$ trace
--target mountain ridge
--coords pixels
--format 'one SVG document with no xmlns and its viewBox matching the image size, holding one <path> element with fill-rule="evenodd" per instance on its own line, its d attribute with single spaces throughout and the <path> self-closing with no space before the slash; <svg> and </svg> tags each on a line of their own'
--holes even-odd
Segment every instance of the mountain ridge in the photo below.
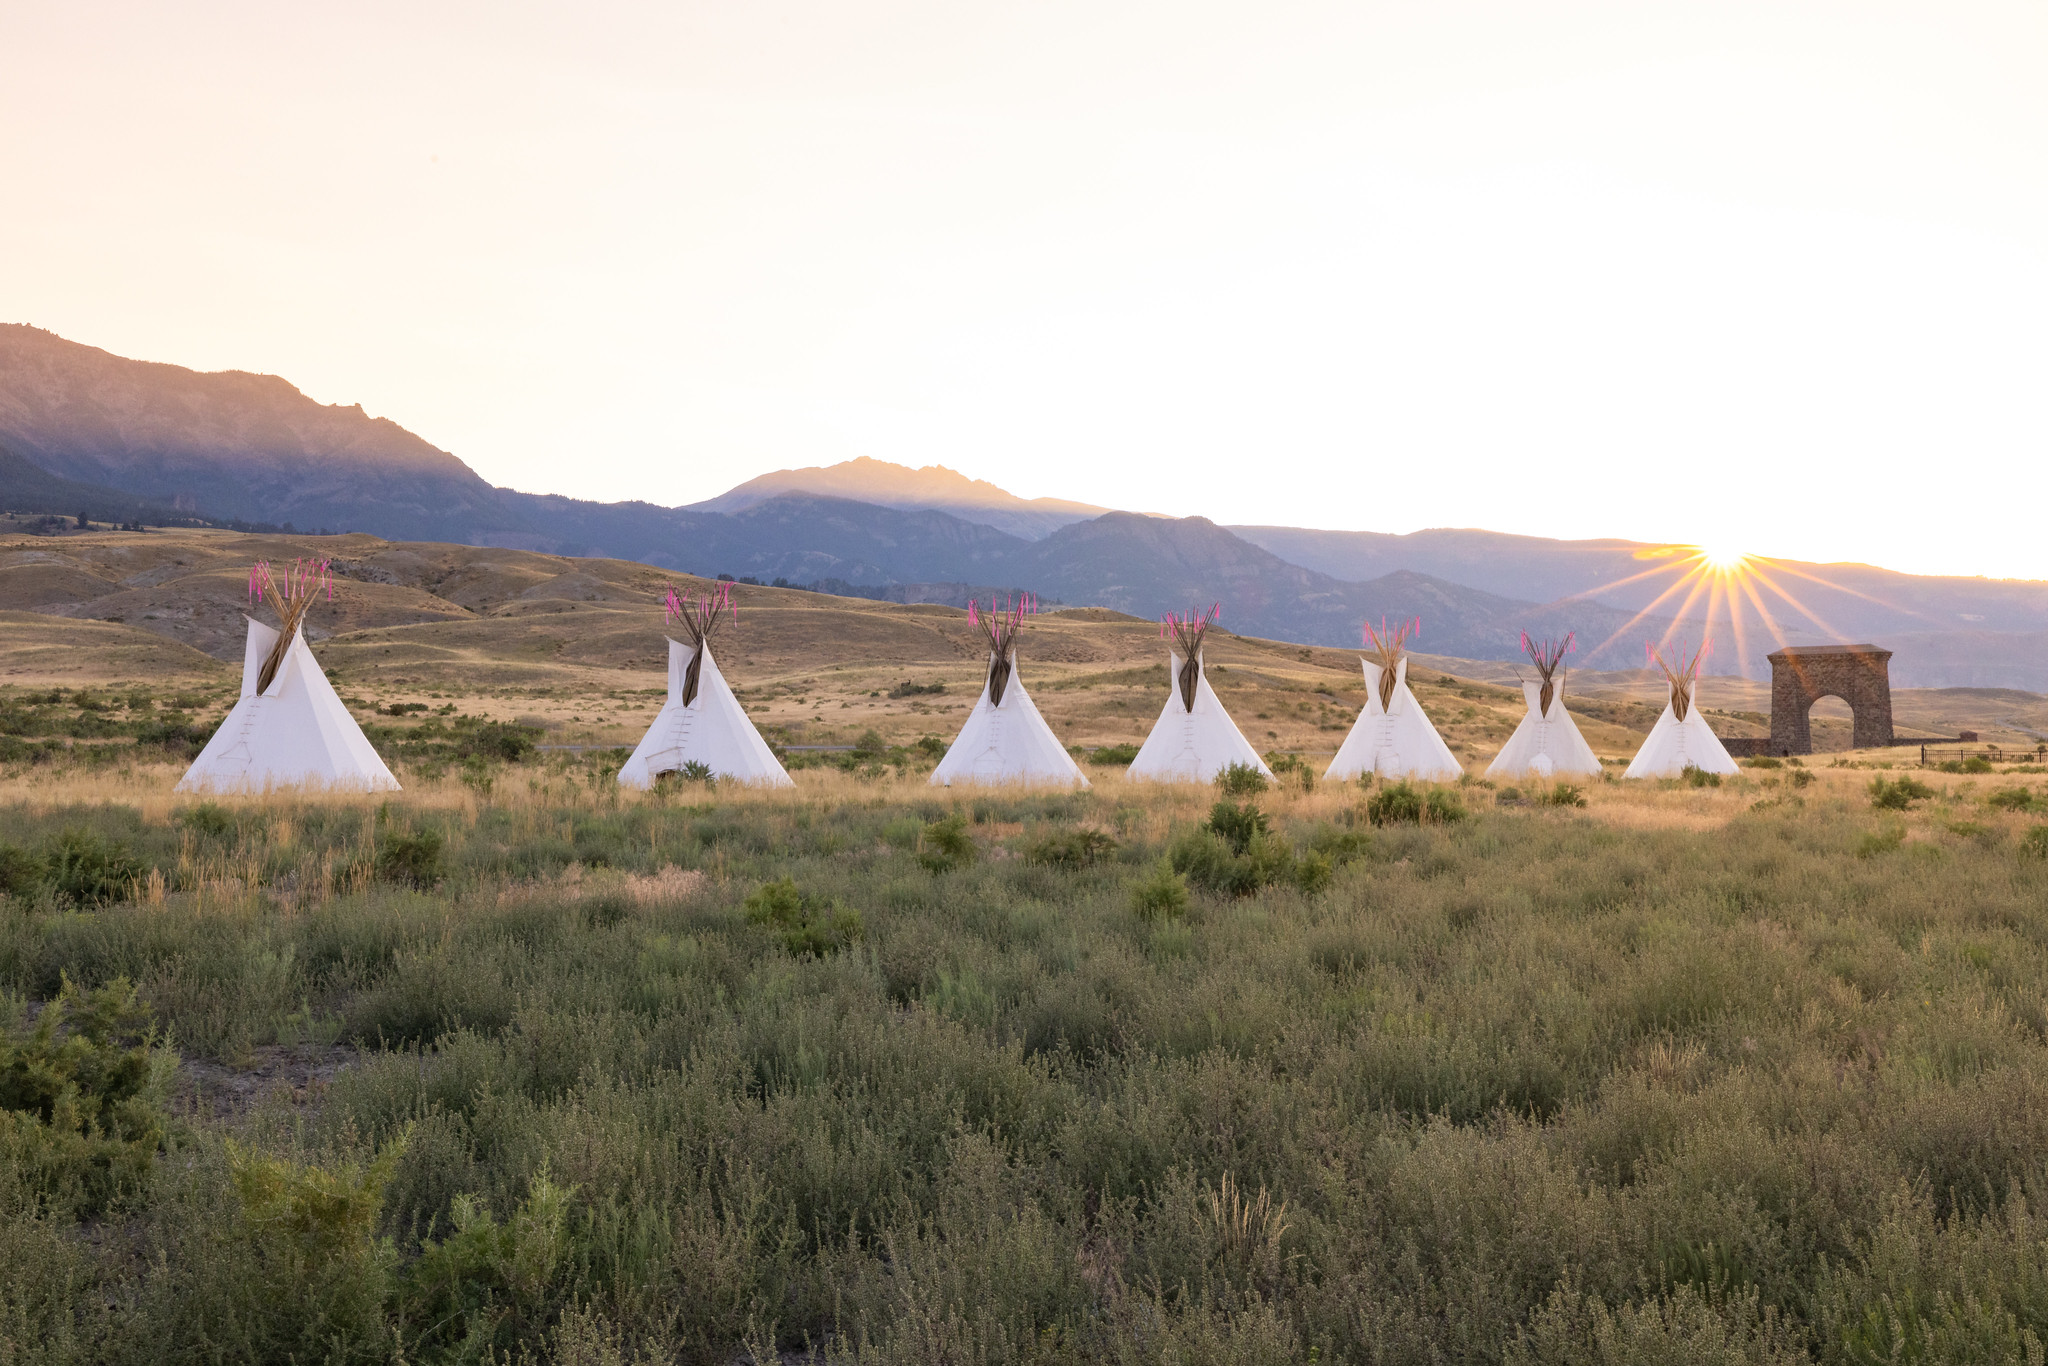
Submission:
<svg viewBox="0 0 2048 1366">
<path fill-rule="evenodd" d="M 68 501 L 91 489 L 121 508 L 170 506 L 179 515 L 363 531 L 390 538 L 635 560 L 676 571 L 807 582 L 949 597 L 972 585 L 1012 585 L 1065 601 L 1148 615 L 1219 600 L 1241 629 L 1313 645 L 1355 644 L 1360 619 L 1421 615 L 1435 645 L 1476 658 L 1516 659 L 1520 632 L 1578 632 L 1587 663 L 1614 666 L 1664 629 L 1727 636 L 1725 614 L 1671 621 L 1682 599 L 1658 597 L 1674 576 L 1655 573 L 1691 549 L 1614 539 L 1570 542 L 1460 528 L 1403 534 L 1221 525 L 1205 518 L 1163 518 L 1059 499 L 1025 499 L 939 464 L 916 469 L 870 458 L 765 474 L 696 504 L 602 503 L 493 487 L 452 454 L 358 405 L 321 405 L 280 377 L 133 361 L 23 325 L 0 326 L 0 442 L 20 459 L 0 466 L 0 491 Z M 1802 611 L 1781 610 L 1776 638 L 1795 644 L 1870 639 L 1900 645 L 1894 676 L 1935 684 L 2038 686 L 2048 668 L 2048 582 L 1922 578 L 1865 566 L 1830 567 L 1759 561 L 1800 595 Z M 1741 649 L 1744 672 L 1763 672 L 1762 646 Z"/>
<path fill-rule="evenodd" d="M 940 464 L 913 468 L 864 456 L 830 466 L 815 466 L 771 472 L 746 481 L 713 498 L 686 506 L 685 511 L 739 512 L 779 496 L 802 493 L 820 497 L 845 499 L 898 510 L 940 510 L 1031 540 L 1040 539 L 1062 526 L 1110 512 L 1106 507 L 1051 498 L 1023 499 L 989 482 L 971 478 Z"/>
</svg>

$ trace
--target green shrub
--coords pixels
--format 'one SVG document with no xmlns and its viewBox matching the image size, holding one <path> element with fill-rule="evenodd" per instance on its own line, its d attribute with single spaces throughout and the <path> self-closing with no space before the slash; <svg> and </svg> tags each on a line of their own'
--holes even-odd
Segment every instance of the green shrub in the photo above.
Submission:
<svg viewBox="0 0 2048 1366">
<path fill-rule="evenodd" d="M 1304 793 L 1313 791 L 1316 780 L 1315 771 L 1301 756 L 1276 752 L 1265 757 L 1277 783 L 1295 786 Z"/>
<path fill-rule="evenodd" d="M 48 870 L 42 859 L 29 851 L 10 844 L 0 843 L 0 895 L 30 898 L 44 886 Z"/>
<path fill-rule="evenodd" d="M 264 1359 L 364 1360 L 380 1345 L 388 1351 L 397 1335 L 388 1315 L 397 1254 L 391 1240 L 376 1235 L 385 1193 L 407 1139 L 403 1129 L 366 1162 L 348 1162 L 334 1169 L 263 1154 L 230 1140 L 225 1145 L 232 1187 L 239 1210 L 239 1241 L 251 1256 L 241 1269 L 255 1280 L 250 1289 L 273 1310 L 268 1319 L 240 1326 L 270 1339 Z M 433 1341 L 433 1335 L 408 1322 L 414 1338 Z M 401 1314 L 417 1301 L 399 1301 Z"/>
<path fill-rule="evenodd" d="M 1376 826 L 1406 823 L 1420 823 L 1424 816 L 1425 803 L 1422 791 L 1409 782 L 1404 780 L 1380 788 L 1370 796 L 1366 804 L 1366 813 L 1369 823 Z"/>
<path fill-rule="evenodd" d="M 11 1026 L 0 1039 L 0 1158 L 24 1170 L 37 1190 L 60 1198 L 84 1214 L 98 1213 L 113 1199 L 141 1184 L 165 1135 L 161 1092 L 171 1059 L 160 1049 L 150 1015 L 125 977 L 84 993 L 65 977 L 59 993 L 26 1034 Z"/>
<path fill-rule="evenodd" d="M 1113 855 L 1120 847 L 1119 842 L 1104 832 L 1088 827 L 1076 827 L 1048 833 L 1034 842 L 1026 852 L 1027 859 L 1032 862 L 1061 869 L 1072 870 L 1094 866 Z"/>
<path fill-rule="evenodd" d="M 813 897 L 801 891 L 792 878 L 786 877 L 762 885 L 743 903 L 748 921 L 776 930 L 784 946 L 794 955 L 825 956 L 845 948 L 861 939 L 864 929 L 859 913 L 832 900 Z"/>
<path fill-rule="evenodd" d="M 1457 791 L 1442 787 L 1433 787 L 1428 790 L 1424 803 L 1423 822 L 1427 824 L 1454 824 L 1468 819 L 1469 813 Z"/>
<path fill-rule="evenodd" d="M 2035 826 L 2027 831 L 2021 839 L 2019 849 L 2024 856 L 2037 859 L 2048 858 L 2048 826 Z"/>
<path fill-rule="evenodd" d="M 42 853 L 45 881 L 59 897 L 81 904 L 100 904 L 129 900 L 146 869 L 122 843 L 83 829 L 66 829 L 46 845 Z"/>
<path fill-rule="evenodd" d="M 174 819 L 179 826 L 198 835 L 214 839 L 228 839 L 237 832 L 237 820 L 231 811 L 212 801 L 203 801 L 196 805 L 175 812 Z"/>
<path fill-rule="evenodd" d="M 2024 787 L 2013 787 L 1994 791 L 1985 799 L 1990 806 L 2012 812 L 2023 812 L 2032 809 L 2036 800 L 2033 793 Z"/>
<path fill-rule="evenodd" d="M 1867 789 L 1873 808 L 1884 810 L 1907 810 L 1914 802 L 1934 797 L 1934 791 L 1910 776 L 1891 781 L 1880 776 L 1872 780 Z"/>
<path fill-rule="evenodd" d="M 375 863 L 376 874 L 381 880 L 424 890 L 438 885 L 445 877 L 444 856 L 445 838 L 439 830 L 429 828 L 415 832 L 394 832 L 383 835 L 379 840 Z"/>
<path fill-rule="evenodd" d="M 978 859 L 979 850 L 969 830 L 969 824 L 965 813 L 956 811 L 945 818 L 925 824 L 919 837 L 917 859 L 926 870 L 935 874 L 970 865 Z"/>
<path fill-rule="evenodd" d="M 1203 889 L 1241 897 L 1279 883 L 1292 883 L 1309 892 L 1321 890 L 1331 879 L 1336 860 L 1319 850 L 1303 858 L 1288 841 L 1270 831 L 1266 815 L 1253 803 L 1216 802 L 1207 823 L 1183 831 L 1169 846 L 1168 865 L 1191 883 Z"/>
<path fill-rule="evenodd" d="M 943 682 L 921 684 L 907 681 L 897 685 L 890 690 L 888 696 L 893 699 L 901 699 L 919 696 L 933 696 L 945 694 L 946 686 Z"/>
<path fill-rule="evenodd" d="M 474 757 L 500 762 L 520 762 L 533 755 L 541 732 L 539 728 L 495 721 L 483 721 L 472 725 L 458 721 L 453 744 L 455 758 Z"/>
<path fill-rule="evenodd" d="M 1137 744 L 1119 744 L 1115 745 L 1096 747 L 1088 756 L 1088 763 L 1099 766 L 1127 766 L 1135 761 L 1140 748 Z"/>
<path fill-rule="evenodd" d="M 1704 770 L 1692 765 L 1688 765 L 1682 770 L 1681 779 L 1690 788 L 1719 787 L 1722 783 L 1722 775 Z"/>
<path fill-rule="evenodd" d="M 1753 769 L 1768 770 L 1784 768 L 1784 764 L 1779 758 L 1771 756 L 1756 756 L 1746 761 L 1749 767 Z"/>
<path fill-rule="evenodd" d="M 1904 843 L 1906 832 L 1904 825 L 1892 825 L 1863 835 L 1855 846 L 1856 857 L 1867 858 L 1896 850 Z"/>
<path fill-rule="evenodd" d="M 1994 767 L 1988 759 L 1981 755 L 1968 757 L 1961 763 L 1959 771 L 1966 774 L 1984 774 L 1994 772 Z"/>
<path fill-rule="evenodd" d="M 478 1196 L 462 1193 L 451 1201 L 449 1235 L 424 1244 L 419 1259 L 408 1267 L 399 1290 L 400 1318 L 408 1328 L 408 1347 L 416 1360 L 491 1360 L 530 1359 L 527 1350 L 537 1346 L 565 1296 L 558 1282 L 578 1258 L 570 1188 L 554 1184 L 544 1172 L 533 1178 L 525 1198 L 502 1225 Z"/>
<path fill-rule="evenodd" d="M 1264 812 L 1253 803 L 1247 802 L 1241 805 L 1227 800 L 1220 800 L 1213 805 L 1206 827 L 1226 841 L 1234 855 L 1243 856 L 1254 841 L 1268 832 L 1268 819 Z"/>
<path fill-rule="evenodd" d="M 1235 762 L 1220 770 L 1215 781 L 1218 788 L 1226 797 L 1252 796 L 1264 792 L 1268 785 L 1267 778 L 1256 765 L 1242 762 Z"/>
<path fill-rule="evenodd" d="M 1419 788 L 1410 782 L 1403 780 L 1381 787 L 1366 802 L 1366 818 L 1371 825 L 1414 824 L 1454 824 L 1468 819 L 1469 813 L 1456 790 L 1438 786 Z"/>
<path fill-rule="evenodd" d="M 1133 886 L 1130 898 L 1131 911 L 1141 919 L 1149 921 L 1174 920 L 1184 914 L 1190 901 L 1187 879 L 1173 868 L 1170 861 L 1162 860 L 1150 874 Z"/>
<path fill-rule="evenodd" d="M 1548 789 L 1538 788 L 1532 794 L 1531 800 L 1537 805 L 1565 807 L 1584 807 L 1588 805 L 1586 797 L 1580 788 L 1568 782 L 1560 780 Z"/>
</svg>

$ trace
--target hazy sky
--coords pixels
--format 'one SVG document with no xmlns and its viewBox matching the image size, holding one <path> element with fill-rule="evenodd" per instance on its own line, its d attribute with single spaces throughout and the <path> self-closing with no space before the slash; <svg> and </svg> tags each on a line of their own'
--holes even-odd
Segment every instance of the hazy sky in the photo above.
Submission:
<svg viewBox="0 0 2048 1366">
<path fill-rule="evenodd" d="M 1622 535 L 1929 571 L 2048 577 L 2048 534 L 2001 528 L 2000 513 L 2042 513 L 2048 477 L 2048 4 L 2025 3 L 1282 3 L 936 0 L 618 4 L 66 4 L 0 4 L 0 316 L 149 360 L 280 373 L 323 402 L 361 403 L 453 451 L 495 483 L 588 497 L 691 502 L 764 470 L 862 456 L 951 466 L 1024 493 L 1241 521 L 1400 531 L 1449 524 L 1562 536 Z"/>
</svg>

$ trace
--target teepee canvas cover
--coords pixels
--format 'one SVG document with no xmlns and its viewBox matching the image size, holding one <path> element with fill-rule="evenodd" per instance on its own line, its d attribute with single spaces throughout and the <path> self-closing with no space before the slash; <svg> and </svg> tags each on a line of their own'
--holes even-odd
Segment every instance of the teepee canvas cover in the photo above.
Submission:
<svg viewBox="0 0 2048 1366">
<path fill-rule="evenodd" d="M 1390 779 L 1414 778 L 1431 781 L 1454 781 L 1462 775 L 1463 768 L 1435 730 L 1406 683 L 1406 640 L 1419 630 L 1419 621 L 1377 631 L 1368 624 L 1365 628 L 1366 644 L 1379 658 L 1361 660 L 1368 691 L 1366 705 L 1325 774 L 1326 779 L 1347 780 L 1369 772 Z"/>
<path fill-rule="evenodd" d="M 1676 667 L 1666 662 L 1654 646 L 1649 648 L 1650 657 L 1666 675 L 1669 690 L 1667 706 L 1623 777 L 1628 778 L 1676 778 L 1689 766 L 1713 774 L 1734 775 L 1740 771 L 1695 705 L 1699 666 L 1708 648 L 1704 645 L 1688 661 L 1682 647 L 1675 653 Z"/>
<path fill-rule="evenodd" d="M 983 691 L 952 746 L 932 774 L 931 784 L 1090 786 L 1087 779 L 1044 721 L 1015 672 L 1016 636 L 1024 617 L 1035 611 L 1035 600 L 1026 594 L 1010 605 L 984 613 L 971 601 L 968 615 L 989 642 L 989 660 Z"/>
<path fill-rule="evenodd" d="M 176 787 L 181 792 L 259 791 L 280 786 L 314 786 L 346 790 L 393 791 L 400 787 L 333 689 L 303 638 L 302 621 L 319 589 L 333 595 L 327 563 L 298 561 L 278 582 L 266 562 L 257 562 L 250 575 L 250 596 L 270 601 L 285 625 L 278 631 L 249 617 L 240 699 Z"/>
<path fill-rule="evenodd" d="M 1208 627 L 1216 621 L 1219 609 L 1213 606 L 1209 613 L 1169 614 L 1162 622 L 1162 638 L 1171 638 L 1177 649 L 1169 648 L 1170 691 L 1163 711 L 1127 772 L 1129 778 L 1156 781 L 1211 782 L 1224 769 L 1234 764 L 1252 766 L 1270 779 L 1271 771 L 1236 726 L 1210 686 L 1203 661 L 1202 643 Z"/>
<path fill-rule="evenodd" d="M 1561 641 L 1535 642 L 1524 632 L 1521 644 L 1535 666 L 1539 679 L 1521 682 L 1529 710 L 1487 772 L 1488 777 L 1511 777 L 1599 776 L 1601 766 L 1565 708 L 1563 655 L 1573 647 L 1570 633 Z"/>
<path fill-rule="evenodd" d="M 710 637 L 720 620 L 737 620 L 729 583 L 721 582 L 714 591 L 693 603 L 684 601 L 671 586 L 663 599 L 669 620 L 677 624 L 689 643 L 669 639 L 667 701 L 617 776 L 622 787 L 648 789 L 662 773 L 682 770 L 688 763 L 701 763 L 719 780 L 788 788 L 795 785 L 746 714 L 720 672 L 710 650 Z"/>
</svg>

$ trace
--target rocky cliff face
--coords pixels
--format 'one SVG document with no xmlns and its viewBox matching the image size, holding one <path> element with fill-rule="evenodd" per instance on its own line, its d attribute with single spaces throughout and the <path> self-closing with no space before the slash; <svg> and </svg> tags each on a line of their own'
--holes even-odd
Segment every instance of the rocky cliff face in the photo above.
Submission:
<svg viewBox="0 0 2048 1366">
<path fill-rule="evenodd" d="M 387 419 L 369 417 L 359 406 L 323 406 L 279 377 L 237 372 L 203 373 L 172 365 L 131 360 L 27 326 L 0 325 L 0 442 L 54 475 L 218 517 L 341 530 L 373 527 L 384 535 L 469 542 L 484 533 L 528 530 L 491 487 L 461 461 Z"/>
</svg>

